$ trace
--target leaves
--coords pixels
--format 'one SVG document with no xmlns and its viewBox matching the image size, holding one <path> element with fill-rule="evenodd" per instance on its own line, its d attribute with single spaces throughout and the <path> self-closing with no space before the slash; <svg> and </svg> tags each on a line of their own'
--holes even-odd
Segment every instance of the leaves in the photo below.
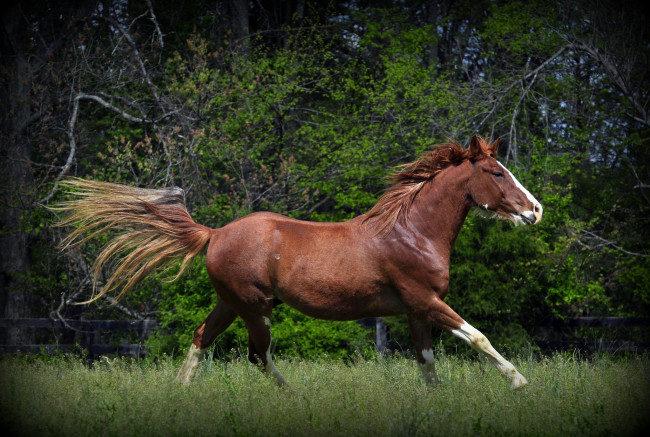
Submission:
<svg viewBox="0 0 650 437">
<path fill-rule="evenodd" d="M 650 209 L 647 188 L 650 178 L 646 116 L 643 104 L 647 91 L 647 47 L 641 11 L 631 14 L 621 5 L 580 2 L 387 2 L 391 9 L 334 3 L 328 10 L 309 3 L 299 25 L 290 20 L 272 31 L 251 19 L 251 39 L 239 48 L 218 13 L 201 4 L 191 6 L 160 4 L 161 31 L 147 25 L 140 14 L 123 7 L 116 18 L 110 8 L 98 8 L 91 24 L 72 28 L 78 37 L 48 58 L 47 80 L 33 85 L 34 124 L 27 131 L 34 185 L 29 191 L 34 199 L 58 198 L 55 181 L 66 171 L 78 176 L 148 187 L 179 185 L 187 191 L 187 205 L 196 221 L 216 228 L 253 211 L 268 210 L 310 220 L 346 220 L 369 210 L 385 187 L 384 175 L 450 137 L 462 143 L 475 133 L 501 139 L 501 159 L 544 206 L 543 222 L 534 228 L 518 229 L 470 216 L 457 241 L 452 260 L 450 305 L 478 327 L 497 326 L 503 332 L 519 333 L 552 315 L 645 314 L 650 310 L 647 287 L 650 274 L 647 232 Z M 175 284 L 161 286 L 153 279 L 125 304 L 155 309 L 173 337 L 166 347 L 182 347 L 215 300 L 204 272 L 198 269 Z M 67 292 L 81 297 L 85 278 L 82 259 L 92 259 L 100 247 L 90 244 L 82 254 L 58 259 L 52 252 L 53 231 L 47 226 L 49 218 L 26 207 L 25 226 L 33 240 L 33 287 L 45 303 L 56 299 L 44 290 L 45 278 L 68 278 Z M 331 328 L 281 309 L 275 322 L 277 349 L 312 355 L 318 349 L 338 354 L 364 336 L 351 327 Z M 241 341 L 241 325 L 225 336 L 228 346 Z M 299 318 L 305 345 L 286 341 L 298 328 Z M 32 34 L 31 44 L 38 44 L 44 36 Z"/>
</svg>

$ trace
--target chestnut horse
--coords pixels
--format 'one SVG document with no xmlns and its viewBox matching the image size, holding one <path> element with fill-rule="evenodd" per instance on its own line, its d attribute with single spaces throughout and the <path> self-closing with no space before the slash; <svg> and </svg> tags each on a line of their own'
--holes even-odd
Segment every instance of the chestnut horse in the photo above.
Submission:
<svg viewBox="0 0 650 437">
<path fill-rule="evenodd" d="M 122 231 L 104 249 L 95 262 L 95 285 L 105 261 L 114 258 L 119 262 L 112 275 L 89 302 L 120 286 L 119 298 L 139 280 L 153 270 L 181 257 L 181 274 L 190 260 L 207 246 L 207 271 L 219 298 L 215 308 L 196 330 L 187 356 L 176 379 L 185 384 L 189 383 L 208 347 L 239 315 L 245 323 L 249 334 L 249 358 L 282 385 L 286 383 L 274 365 L 270 353 L 272 308 L 279 300 L 312 317 L 333 320 L 355 320 L 364 318 L 406 314 L 421 371 L 427 383 L 437 383 L 432 347 L 431 329 L 435 326 L 460 338 L 488 358 L 516 389 L 528 383 L 526 379 L 494 349 L 486 337 L 464 320 L 443 301 L 448 291 L 450 252 L 468 212 L 474 207 L 489 215 L 525 225 L 538 223 L 542 215 L 542 206 L 495 157 L 499 140 L 489 145 L 483 138 L 473 137 L 465 150 L 454 142 L 440 145 L 414 162 L 403 166 L 394 176 L 394 183 L 369 212 L 346 222 L 336 223 L 306 222 L 271 213 L 253 213 L 216 230 L 195 223 L 186 210 L 183 190 L 176 188 L 153 190 L 75 179 L 65 182 L 75 197 L 57 208 L 70 213 L 60 224 L 74 224 L 78 227 L 61 243 L 63 248 L 82 243 L 106 231 Z"/>
</svg>

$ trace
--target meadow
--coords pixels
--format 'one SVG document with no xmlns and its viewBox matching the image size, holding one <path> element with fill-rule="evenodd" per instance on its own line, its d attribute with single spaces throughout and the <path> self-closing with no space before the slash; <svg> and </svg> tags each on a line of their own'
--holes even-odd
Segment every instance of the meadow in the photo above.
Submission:
<svg viewBox="0 0 650 437">
<path fill-rule="evenodd" d="M 437 387 L 424 387 L 415 361 L 398 356 L 344 361 L 324 358 L 320 360 L 277 359 L 276 364 L 291 386 L 291 390 L 278 388 L 256 368 L 243 359 L 204 361 L 192 385 L 185 387 L 173 382 L 180 362 L 168 357 L 146 361 L 104 358 L 90 366 L 75 358 L 40 359 L 4 356 L 0 358 L 0 410 L 2 435 L 47 436 L 271 436 L 369 436 L 628 436 L 639 435 L 650 426 L 650 357 L 646 355 L 623 358 L 602 357 L 585 359 L 575 354 L 559 354 L 549 357 L 519 357 L 512 361 L 531 383 L 527 388 L 515 392 L 490 364 L 479 358 L 439 354 L 436 362 L 440 383 Z"/>
</svg>

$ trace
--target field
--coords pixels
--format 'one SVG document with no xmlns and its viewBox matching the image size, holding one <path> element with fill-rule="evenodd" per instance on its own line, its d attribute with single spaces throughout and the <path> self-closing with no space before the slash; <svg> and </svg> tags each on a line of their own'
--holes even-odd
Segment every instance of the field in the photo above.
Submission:
<svg viewBox="0 0 650 437">
<path fill-rule="evenodd" d="M 492 366 L 480 359 L 441 355 L 437 360 L 437 369 L 441 384 L 433 389 L 423 386 L 415 361 L 399 357 L 353 360 L 347 363 L 334 360 L 307 361 L 295 359 L 278 359 L 275 363 L 291 385 L 292 390 L 278 388 L 252 365 L 243 360 L 225 361 L 205 360 L 193 385 L 186 387 L 173 383 L 179 361 L 164 357 L 156 362 L 134 362 L 122 359 L 103 359 L 90 368 L 77 359 L 42 360 L 7 357 L 0 358 L 0 425 L 4 435 L 47 436 L 201 436 L 205 435 L 376 436 L 392 435 L 489 436 L 637 436 L 650 426 L 650 357 L 642 356 L 620 359 L 603 357 L 587 360 L 568 354 L 545 358 L 515 358 L 513 362 L 531 383 L 526 389 L 514 392 Z"/>
</svg>

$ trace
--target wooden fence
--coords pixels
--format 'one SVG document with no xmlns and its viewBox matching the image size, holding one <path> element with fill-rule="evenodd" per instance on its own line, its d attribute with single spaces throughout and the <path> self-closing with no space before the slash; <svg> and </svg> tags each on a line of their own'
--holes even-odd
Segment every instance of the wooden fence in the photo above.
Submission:
<svg viewBox="0 0 650 437">
<path fill-rule="evenodd" d="M 650 317 L 576 317 L 563 319 L 552 319 L 545 325 L 537 330 L 535 337 L 537 346 L 544 352 L 560 350 L 580 350 L 588 352 L 608 352 L 617 353 L 642 352 L 650 350 L 650 322 Z M 580 339 L 576 331 L 589 332 L 588 339 Z"/>
<path fill-rule="evenodd" d="M 38 318 L 36 319 L 0 319 L 0 328 L 28 328 L 72 330 L 82 333 L 82 340 L 76 344 L 39 344 L 17 345 L 0 345 L 0 353 L 34 353 L 45 352 L 52 353 L 58 350 L 66 352 L 82 349 L 87 350 L 89 359 L 94 359 L 101 355 L 113 354 L 137 357 L 145 355 L 147 351 L 142 343 L 113 345 L 99 342 L 99 333 L 128 330 L 137 331 L 141 342 L 145 340 L 153 329 L 159 327 L 156 320 L 67 320 Z M 650 327 L 650 318 L 644 317 L 577 317 L 564 319 L 553 319 L 542 327 L 535 343 L 543 352 L 577 349 L 590 352 L 602 351 L 617 352 L 638 352 L 650 350 L 650 343 L 648 333 L 641 337 L 608 339 L 606 335 L 602 336 L 596 335 L 590 340 L 576 340 L 575 330 L 582 328 L 605 328 L 603 329 Z M 376 344 L 378 351 L 383 354 L 390 345 L 390 335 L 381 319 L 370 318 L 359 321 L 362 326 L 375 330 Z"/>
<path fill-rule="evenodd" d="M 43 352 L 53 353 L 58 350 L 63 352 L 67 352 L 84 349 L 88 352 L 88 359 L 94 359 L 101 355 L 117 354 L 118 355 L 138 357 L 145 355 L 147 351 L 143 343 L 127 344 L 108 344 L 100 342 L 97 334 L 109 331 L 138 331 L 141 341 L 147 338 L 150 332 L 158 326 L 158 321 L 149 319 L 141 320 L 68 320 L 41 318 L 25 318 L 23 319 L 0 319 L 0 328 L 30 328 L 72 330 L 80 333 L 81 342 L 74 344 L 38 344 L 16 345 L 0 345 L 0 353 L 24 353 L 29 354 Z"/>
</svg>

